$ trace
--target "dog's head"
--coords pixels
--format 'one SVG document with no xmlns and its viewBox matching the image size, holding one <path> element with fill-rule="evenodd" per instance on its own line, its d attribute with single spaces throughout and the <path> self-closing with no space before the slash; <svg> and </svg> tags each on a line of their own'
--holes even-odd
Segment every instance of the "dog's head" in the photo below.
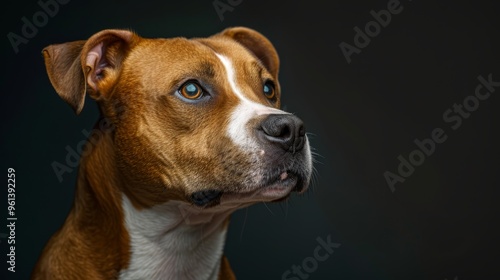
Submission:
<svg viewBox="0 0 500 280">
<path fill-rule="evenodd" d="M 305 192 L 310 181 L 312 166 L 309 144 L 302 121 L 294 115 L 280 110 L 280 86 L 278 80 L 279 59 L 275 47 L 261 34 L 245 27 L 234 27 L 207 38 L 146 39 L 126 30 L 103 30 L 87 40 L 48 46 L 43 52 L 49 77 L 58 94 L 78 113 L 82 110 L 86 93 L 97 101 L 103 116 L 113 124 L 113 130 L 109 133 L 113 143 L 112 156 L 127 194 L 136 205 L 146 207 L 172 200 L 185 201 L 205 208 L 220 205 L 233 205 L 237 207 L 260 201 L 276 201 L 287 197 L 292 191 Z"/>
</svg>

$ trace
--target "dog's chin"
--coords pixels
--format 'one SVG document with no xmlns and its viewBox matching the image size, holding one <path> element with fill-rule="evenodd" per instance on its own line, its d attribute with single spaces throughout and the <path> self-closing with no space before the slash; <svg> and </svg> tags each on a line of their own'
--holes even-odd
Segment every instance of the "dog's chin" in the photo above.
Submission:
<svg viewBox="0 0 500 280">
<path fill-rule="evenodd" d="M 291 171 L 282 171 L 268 174 L 262 179 L 260 183 L 250 187 L 244 188 L 238 191 L 209 190 L 192 193 L 190 199 L 194 205 L 205 208 L 209 208 L 219 206 L 225 206 L 237 208 L 243 207 L 258 202 L 278 202 L 287 199 L 293 192 L 302 193 L 306 190 L 309 180 L 307 176 Z"/>
</svg>

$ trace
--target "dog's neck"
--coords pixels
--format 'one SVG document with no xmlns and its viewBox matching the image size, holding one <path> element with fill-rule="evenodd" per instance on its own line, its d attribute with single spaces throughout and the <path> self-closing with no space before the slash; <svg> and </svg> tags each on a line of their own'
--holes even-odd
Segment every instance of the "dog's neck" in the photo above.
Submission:
<svg viewBox="0 0 500 280">
<path fill-rule="evenodd" d="M 91 227 L 107 233 L 109 245 L 101 250 L 120 256 L 124 253 L 127 257 L 122 258 L 121 264 L 115 264 L 117 279 L 218 279 L 229 217 L 234 208 L 202 209 L 187 203 L 174 200 L 148 208 L 137 209 L 119 186 L 121 182 L 117 171 L 113 164 L 113 156 L 110 147 L 112 139 L 109 133 L 105 133 L 96 144 L 88 143 L 92 149 L 90 153 L 82 158 L 79 175 L 75 205 L 70 216 L 81 222 L 85 220 L 94 222 Z M 82 212 L 89 212 L 82 209 L 93 209 L 96 217 L 83 217 Z M 105 222 L 103 217 L 108 217 Z M 106 154 L 101 153 L 106 150 Z"/>
<path fill-rule="evenodd" d="M 123 207 L 126 227 L 131 239 L 131 255 L 129 266 L 120 273 L 120 279 L 218 279 L 221 257 L 222 257 L 229 213 L 205 214 L 198 213 L 192 206 L 182 202 L 172 201 L 146 209 L 136 210 L 129 199 L 123 195 Z"/>
</svg>

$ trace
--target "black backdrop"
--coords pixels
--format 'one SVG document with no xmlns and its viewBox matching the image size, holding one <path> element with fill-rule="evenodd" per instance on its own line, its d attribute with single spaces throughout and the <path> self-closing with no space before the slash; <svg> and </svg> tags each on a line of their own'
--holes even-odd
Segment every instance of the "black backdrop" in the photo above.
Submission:
<svg viewBox="0 0 500 280">
<path fill-rule="evenodd" d="M 0 279 L 27 279 L 45 243 L 63 222 L 72 204 L 76 172 L 63 175 L 60 183 L 51 168 L 52 161 L 65 162 L 66 146 L 74 147 L 85 138 L 82 129 L 90 130 L 98 115 L 96 106 L 88 99 L 81 116 L 75 116 L 49 84 L 40 51 L 49 44 L 85 39 L 103 28 L 130 28 L 145 37 L 208 36 L 230 26 L 244 25 L 262 32 L 275 44 L 282 62 L 280 75 L 284 107 L 304 119 L 317 155 L 317 177 L 312 190 L 305 195 L 293 197 L 288 203 L 258 205 L 236 212 L 232 218 L 225 251 L 239 279 L 499 279 L 498 179 L 500 87 L 482 87 L 474 98 L 480 77 L 500 82 L 499 12 L 493 1 L 434 1 L 404 0 L 350 1 L 254 1 L 247 0 L 193 1 L 92 1 L 70 0 L 44 22 L 41 6 L 34 0 L 2 3 L 2 11 L 1 140 L 1 172 L 4 176 L 0 234 Z M 7 171 L 10 166 L 16 171 L 16 273 L 7 272 Z M 23 17 L 32 22 L 34 14 L 39 26 L 15 51 L 10 39 L 14 33 L 22 37 Z M 426 143 L 436 128 L 444 134 L 427 155 L 417 151 L 416 139 Z M 314 259 L 314 250 L 319 245 L 318 238 L 337 245 L 324 261 Z M 408 160 L 411 153 L 414 170 L 406 166 L 397 171 L 401 159 Z M 386 26 L 373 23 L 372 9 L 378 13 Z M 233 5 L 220 16 L 214 5 Z M 357 34 L 356 27 L 363 31 L 367 24 L 372 38 Z M 301 268 L 302 274 L 284 273 L 294 265 Z M 340 44 L 352 52 L 349 63 L 340 48 Z M 383 175 L 390 171 L 394 185 L 392 190 Z M 390 21 L 379 10 L 393 10 Z"/>
</svg>

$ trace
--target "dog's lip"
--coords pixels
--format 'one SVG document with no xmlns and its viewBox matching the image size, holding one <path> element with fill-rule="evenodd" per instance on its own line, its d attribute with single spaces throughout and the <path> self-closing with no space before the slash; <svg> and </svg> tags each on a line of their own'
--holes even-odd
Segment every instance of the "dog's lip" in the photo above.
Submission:
<svg viewBox="0 0 500 280">
<path fill-rule="evenodd" d="M 224 192 L 221 198 L 221 203 L 250 203 L 272 201 L 278 201 L 286 198 L 294 191 L 300 191 L 302 188 L 302 184 L 303 180 L 299 173 L 287 170 L 275 173 L 275 176 L 268 176 L 266 181 L 264 183 L 254 186 L 253 188 L 236 192 Z"/>
<path fill-rule="evenodd" d="M 262 188 L 272 188 L 278 186 L 285 186 L 289 187 L 290 185 L 294 185 L 295 188 L 292 188 L 293 191 L 299 191 L 298 188 L 301 187 L 303 179 L 300 173 L 290 170 L 284 170 L 286 171 L 281 171 L 277 172 L 270 176 L 266 176 L 267 180 L 259 187 Z"/>
<path fill-rule="evenodd" d="M 288 171 L 284 171 L 280 173 L 279 174 L 279 175 L 274 177 L 266 182 L 262 187 L 267 189 L 288 187 L 293 184 L 295 186 L 298 182 L 298 175 L 295 173 Z"/>
<path fill-rule="evenodd" d="M 193 203 L 198 206 L 203 207 L 207 207 L 212 206 L 218 204 L 221 196 L 222 196 L 223 192 L 220 190 L 202 190 L 204 191 L 199 191 L 191 194 L 190 198 L 192 202 Z"/>
<path fill-rule="evenodd" d="M 237 191 L 225 190 L 208 190 L 196 192 L 190 195 L 191 203 L 199 207 L 205 208 L 209 208 L 220 205 L 224 205 L 230 207 L 230 205 L 241 207 L 245 205 L 250 205 L 259 202 L 265 202 L 280 201 L 289 197 L 292 192 L 302 193 L 304 189 L 304 181 L 305 179 L 301 173 L 290 170 L 283 171 L 283 170 L 274 170 L 268 173 L 264 180 L 262 180 L 260 184 L 253 185 L 252 187 L 243 189 Z"/>
<path fill-rule="evenodd" d="M 271 180 L 265 185 L 259 188 L 260 194 L 269 197 L 274 197 L 278 199 L 285 197 L 295 190 L 300 180 L 299 176 L 295 173 L 288 171 L 284 171 L 279 174 L 279 176 L 273 180 Z"/>
</svg>

